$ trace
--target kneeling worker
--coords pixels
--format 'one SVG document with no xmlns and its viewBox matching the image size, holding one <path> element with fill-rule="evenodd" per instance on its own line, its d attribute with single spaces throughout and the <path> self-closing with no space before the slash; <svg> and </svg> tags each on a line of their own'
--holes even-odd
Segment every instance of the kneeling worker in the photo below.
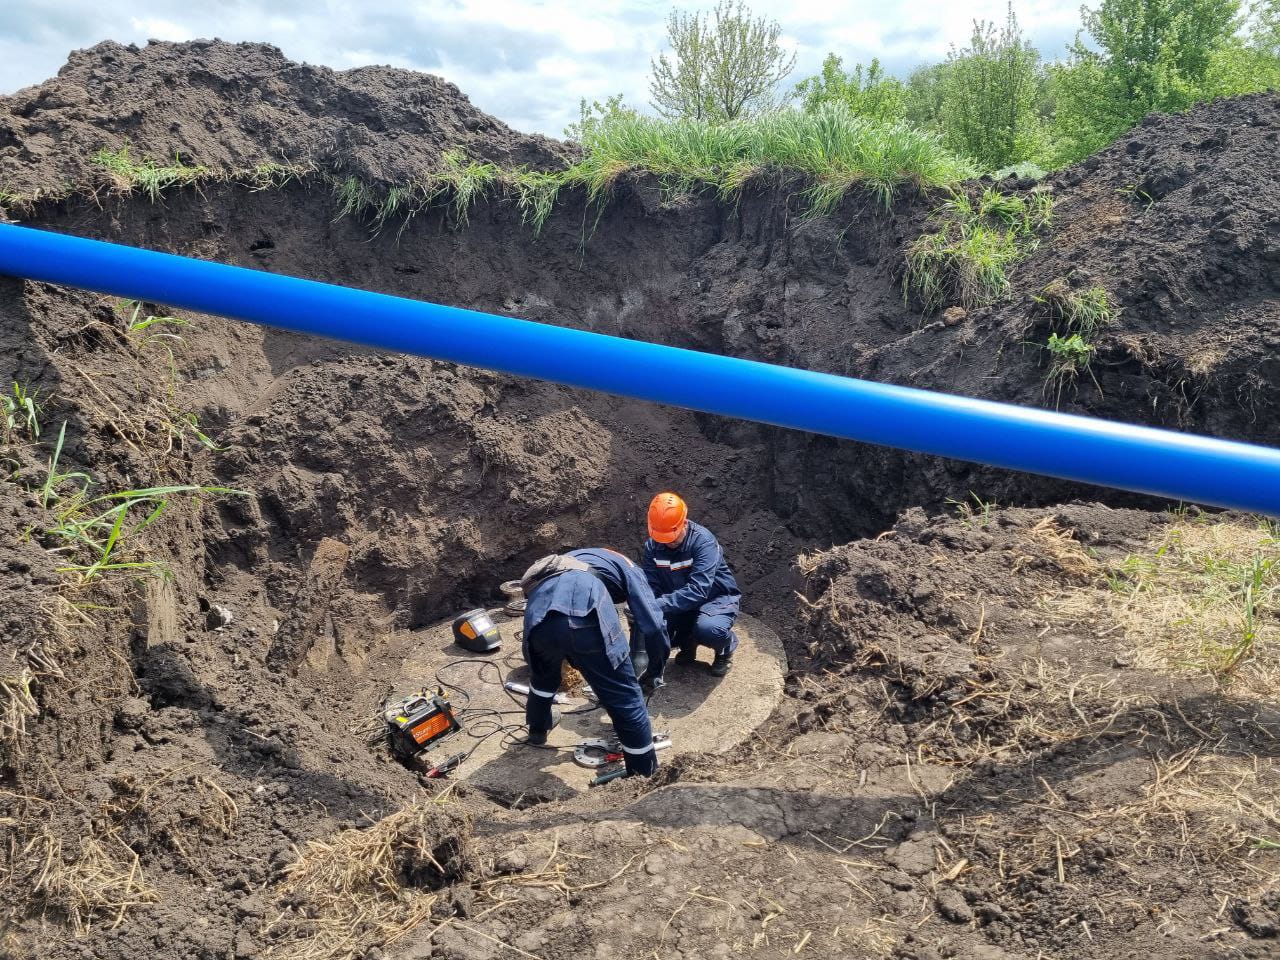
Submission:
<svg viewBox="0 0 1280 960">
<path fill-rule="evenodd" d="M 602 548 L 588 548 L 542 558 L 527 570 L 521 580 L 526 600 L 523 652 L 531 670 L 530 691 L 526 707 L 529 744 L 542 745 L 559 719 L 552 702 L 560 685 L 562 665 L 566 658 L 583 675 L 610 718 L 622 748 L 628 774 L 652 775 L 658 765 L 641 680 L 648 686 L 660 678 L 670 648 L 663 617 L 640 570 L 621 554 Z M 627 601 L 650 667 L 637 679 L 630 648 L 613 603 Z"/>
<path fill-rule="evenodd" d="M 718 541 L 706 528 L 689 520 L 686 503 L 676 494 L 664 491 L 653 498 L 648 511 L 648 539 L 643 550 L 643 569 L 665 619 L 672 644 L 679 649 L 677 663 L 690 664 L 694 662 L 698 645 L 710 647 L 715 654 L 711 674 L 721 678 L 729 671 L 738 641 L 732 627 L 739 613 L 741 594 Z"/>
</svg>

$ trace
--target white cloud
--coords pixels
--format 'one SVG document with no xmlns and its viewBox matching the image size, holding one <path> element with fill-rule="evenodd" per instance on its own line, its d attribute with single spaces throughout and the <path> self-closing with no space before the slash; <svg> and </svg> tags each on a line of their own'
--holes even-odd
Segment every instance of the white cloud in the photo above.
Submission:
<svg viewBox="0 0 1280 960">
<path fill-rule="evenodd" d="M 271 42 L 295 59 L 342 69 L 374 63 L 430 71 L 455 83 L 480 107 L 520 129 L 559 135 L 566 124 L 577 119 L 578 102 L 621 93 L 632 105 L 646 104 L 649 62 L 665 45 L 666 0 L 597 0 L 589 5 L 575 0 L 216 0 L 201 5 L 180 0 L 58 0 L 8 0 L 0 46 L 0 91 L 11 91 L 54 75 L 70 50 L 107 39 L 140 44 L 148 39 L 181 40 L 200 37 Z M 825 54 L 836 51 L 849 64 L 879 56 L 893 71 L 945 56 L 950 44 L 966 42 L 974 19 L 1003 20 L 1006 0 L 981 0 L 947 5 L 931 0 L 906 0 L 892 5 L 870 0 L 835 5 L 828 0 L 747 0 L 756 11 L 778 19 L 784 27 L 784 41 L 798 53 L 794 80 L 817 71 Z M 1022 25 L 1049 57 L 1056 56 L 1079 22 L 1077 0 L 1019 0 L 1018 13 Z M 684 9 L 711 8 L 715 0 L 677 4 Z"/>
<path fill-rule="evenodd" d="M 131 26 L 135 34 L 143 35 L 148 39 L 179 42 L 194 39 L 195 35 L 189 29 L 165 19 L 157 18 L 144 18 L 130 17 Z"/>
</svg>

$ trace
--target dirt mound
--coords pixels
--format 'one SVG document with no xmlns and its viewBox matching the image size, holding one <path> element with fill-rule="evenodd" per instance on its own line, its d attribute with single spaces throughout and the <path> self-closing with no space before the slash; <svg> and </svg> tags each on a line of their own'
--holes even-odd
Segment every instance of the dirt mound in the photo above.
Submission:
<svg viewBox="0 0 1280 960">
<path fill-rule="evenodd" d="M 442 152 L 460 148 L 469 158 L 509 166 L 560 167 L 567 155 L 567 146 L 542 136 L 521 134 L 475 108 L 456 86 L 434 75 L 387 67 L 364 67 L 343 72 L 294 62 L 271 45 L 200 40 L 186 43 L 152 42 L 143 47 L 107 42 L 73 53 L 54 79 L 0 98 L 0 189 L 23 197 L 60 192 L 96 182 L 101 174 L 90 162 L 96 151 L 129 148 L 134 159 L 202 166 L 224 175 L 271 163 L 313 167 L 375 183 L 403 183 L 440 168 Z"/>
<path fill-rule="evenodd" d="M 895 371 L 911 356 L 919 359 L 914 382 L 1021 403 L 1053 404 L 1091 414 L 1274 444 L 1280 440 L 1271 410 L 1280 378 L 1272 346 L 1280 336 L 1280 171 L 1274 160 L 1280 141 L 1280 95 L 1260 94 L 1201 105 L 1184 115 L 1153 115 L 1109 148 L 1049 180 L 1055 200 L 1051 233 L 1015 270 L 1009 302 L 971 311 L 958 323 L 936 323 L 914 342 L 905 338 L 886 347 L 871 370 Z M 1055 283 L 1076 292 L 1103 288 L 1118 308 L 1118 318 L 1099 331 L 1090 368 L 1059 392 L 1046 381 L 1051 357 L 1044 348 L 1055 321 L 1044 291 Z"/>
</svg>

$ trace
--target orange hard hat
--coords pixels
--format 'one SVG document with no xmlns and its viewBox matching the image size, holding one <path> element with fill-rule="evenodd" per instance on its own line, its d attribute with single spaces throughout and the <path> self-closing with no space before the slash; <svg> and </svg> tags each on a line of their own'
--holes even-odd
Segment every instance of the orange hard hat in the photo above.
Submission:
<svg viewBox="0 0 1280 960">
<path fill-rule="evenodd" d="M 682 498 L 672 492 L 662 492 L 652 499 L 648 512 L 648 528 L 651 538 L 658 543 L 668 544 L 676 542 L 683 538 L 687 525 L 688 509 Z"/>
</svg>

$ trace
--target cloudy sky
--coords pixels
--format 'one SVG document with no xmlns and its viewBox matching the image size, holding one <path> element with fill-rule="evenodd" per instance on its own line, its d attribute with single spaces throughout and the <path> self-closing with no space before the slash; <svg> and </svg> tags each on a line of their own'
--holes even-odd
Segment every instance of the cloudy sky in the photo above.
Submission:
<svg viewBox="0 0 1280 960">
<path fill-rule="evenodd" d="M 518 128 L 557 135 L 576 117 L 579 98 L 598 99 L 621 92 L 632 105 L 645 105 L 650 58 L 664 49 L 665 19 L 673 4 L 666 0 L 338 0 L 8 0 L 0 21 L 0 93 L 7 93 L 54 75 L 70 50 L 108 39 L 124 42 L 210 38 L 271 42 L 292 58 L 339 69 L 370 64 L 388 64 L 436 73 L 457 84 L 478 106 Z M 781 21 L 785 44 L 799 55 L 794 79 L 815 73 L 828 51 L 844 56 L 846 64 L 878 56 L 891 71 L 902 74 L 920 62 L 943 58 L 951 43 L 964 44 L 974 18 L 1002 19 L 1006 0 L 969 0 L 941 5 L 935 0 L 832 2 L 828 0 L 753 0 L 751 8 Z M 1047 56 L 1058 55 L 1079 24 L 1079 0 L 1020 0 L 1016 7 L 1025 30 Z M 714 1 L 675 4 L 684 9 L 709 8 Z"/>
</svg>

